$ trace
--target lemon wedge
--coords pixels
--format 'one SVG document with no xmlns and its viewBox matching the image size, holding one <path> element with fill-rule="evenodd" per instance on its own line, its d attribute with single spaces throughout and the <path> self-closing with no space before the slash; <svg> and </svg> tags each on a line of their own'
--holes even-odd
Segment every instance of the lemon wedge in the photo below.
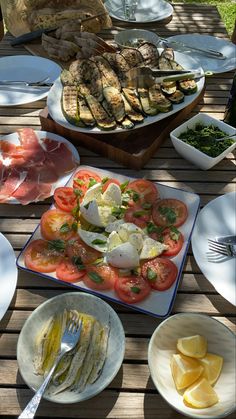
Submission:
<svg viewBox="0 0 236 419">
<path fill-rule="evenodd" d="M 187 357 L 181 354 L 173 354 L 171 360 L 170 365 L 172 374 L 177 390 L 183 389 L 189 386 L 200 377 L 204 369 L 200 364 L 198 360 Z"/>
<path fill-rule="evenodd" d="M 215 404 L 219 401 L 218 397 L 215 391 L 209 382 L 203 377 L 198 380 L 185 390 L 183 397 L 184 401 L 196 408 L 206 408 L 211 406 Z"/>
<path fill-rule="evenodd" d="M 199 359 L 200 364 L 203 366 L 204 370 L 202 376 L 206 378 L 210 383 L 212 385 L 216 382 L 221 372 L 222 367 L 223 363 L 223 358 L 220 356 L 215 354 L 207 353 L 205 357 Z"/>
<path fill-rule="evenodd" d="M 207 352 L 207 342 L 206 338 L 200 335 L 195 335 L 193 336 L 179 338 L 177 342 L 177 349 L 183 354 L 190 357 L 195 358 L 201 358 L 205 356 Z"/>
</svg>

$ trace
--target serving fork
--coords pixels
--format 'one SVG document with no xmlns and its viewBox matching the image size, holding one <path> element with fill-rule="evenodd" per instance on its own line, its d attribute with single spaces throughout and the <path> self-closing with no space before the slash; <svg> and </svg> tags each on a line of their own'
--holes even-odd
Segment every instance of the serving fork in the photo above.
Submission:
<svg viewBox="0 0 236 419">
<path fill-rule="evenodd" d="M 45 77 L 44 79 L 36 81 L 30 82 L 23 80 L 1 80 L 0 82 L 0 86 L 18 86 L 35 87 L 50 87 L 54 84 L 52 82 L 48 82 L 46 81 L 50 78 L 49 77 Z"/>
<path fill-rule="evenodd" d="M 73 311 L 70 319 L 67 324 L 61 340 L 60 351 L 58 357 L 57 357 L 53 366 L 49 372 L 46 378 L 34 396 L 30 401 L 26 407 L 18 418 L 19 419 L 33 419 L 41 399 L 48 385 L 57 366 L 64 355 L 68 352 L 75 348 L 79 340 L 82 328 L 82 321 Z"/>
<path fill-rule="evenodd" d="M 225 242 L 223 243 L 218 241 L 214 239 L 208 239 L 208 244 L 209 250 L 223 255 L 232 257 L 236 257 L 236 247 L 234 244 Z"/>
</svg>

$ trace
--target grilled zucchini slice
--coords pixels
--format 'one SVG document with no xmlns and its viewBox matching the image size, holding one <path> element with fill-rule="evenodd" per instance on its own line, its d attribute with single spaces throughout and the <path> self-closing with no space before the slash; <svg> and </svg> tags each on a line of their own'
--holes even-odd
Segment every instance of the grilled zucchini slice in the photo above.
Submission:
<svg viewBox="0 0 236 419">
<path fill-rule="evenodd" d="M 140 113 L 136 111 L 132 108 L 130 104 L 127 100 L 124 94 L 122 94 L 122 97 L 124 102 L 125 108 L 125 112 L 128 117 L 131 121 L 135 123 L 139 123 L 143 122 L 144 118 L 144 116 Z"/>
<path fill-rule="evenodd" d="M 121 123 L 122 127 L 122 128 L 127 129 L 132 129 L 134 127 L 134 123 L 127 117 L 125 117 Z"/>
<path fill-rule="evenodd" d="M 127 88 L 123 88 L 123 91 L 124 95 L 129 103 L 133 109 L 141 113 L 142 113 L 142 107 L 138 97 L 137 93 L 135 89 Z"/>
<path fill-rule="evenodd" d="M 74 78 L 69 70 L 63 69 L 61 73 L 60 78 L 62 85 L 65 86 L 67 85 L 72 86 L 76 84 Z"/>
<path fill-rule="evenodd" d="M 166 48 L 164 48 L 162 52 L 160 57 L 163 58 L 167 59 L 168 60 L 174 60 L 174 50 L 172 48 L 168 47 Z"/>
<path fill-rule="evenodd" d="M 84 98 L 84 97 L 79 94 L 78 97 L 78 102 L 80 118 L 83 123 L 87 126 L 91 126 L 95 125 L 95 120 Z"/>
<path fill-rule="evenodd" d="M 171 70 L 173 69 L 171 65 L 170 60 L 163 56 L 161 56 L 158 61 L 159 69 L 162 70 Z"/>
<path fill-rule="evenodd" d="M 171 110 L 172 106 L 172 104 L 169 99 L 168 99 L 161 93 L 160 86 L 159 84 L 156 84 L 149 88 L 149 97 L 151 106 L 156 108 L 158 111 L 163 112 L 168 112 Z"/>
<path fill-rule="evenodd" d="M 108 86 L 111 86 L 119 90 L 121 90 L 121 86 L 118 78 L 116 74 L 107 60 L 101 56 L 96 56 L 92 58 L 92 61 L 94 61 L 100 71 L 103 89 L 104 88 Z"/>
<path fill-rule="evenodd" d="M 197 84 L 195 80 L 191 79 L 187 80 L 179 81 L 179 88 L 185 95 L 189 95 L 193 94 L 197 92 Z"/>
<path fill-rule="evenodd" d="M 85 99 L 96 122 L 100 129 L 107 130 L 113 129 L 116 127 L 116 123 L 114 119 L 115 118 L 110 117 L 103 107 L 97 99 L 91 95 L 87 95 Z"/>
<path fill-rule="evenodd" d="M 119 90 L 114 87 L 110 86 L 108 86 L 103 89 L 103 94 L 105 98 L 108 103 L 113 115 L 117 122 L 121 122 L 123 119 L 125 115 L 125 108 L 124 104 L 123 99 L 119 91 Z"/>
<path fill-rule="evenodd" d="M 173 70 L 184 70 L 184 68 L 174 60 L 170 60 L 170 64 Z"/>
<path fill-rule="evenodd" d="M 177 90 L 167 98 L 174 104 L 178 104 L 184 101 L 184 93 L 179 90 Z"/>
<path fill-rule="evenodd" d="M 61 103 L 63 113 L 65 117 L 71 124 L 79 126 L 84 126 L 84 125 L 80 118 L 78 104 L 78 90 L 76 86 L 64 86 L 62 90 L 62 94 Z"/>
<path fill-rule="evenodd" d="M 164 94 L 169 95 L 174 94 L 177 89 L 177 85 L 175 81 L 170 81 L 172 82 L 163 82 L 161 85 L 161 89 Z"/>
<path fill-rule="evenodd" d="M 143 111 L 146 115 L 154 115 L 158 113 L 158 112 L 157 108 L 150 105 L 150 102 L 148 89 L 142 88 L 138 88 L 138 92 Z"/>
</svg>

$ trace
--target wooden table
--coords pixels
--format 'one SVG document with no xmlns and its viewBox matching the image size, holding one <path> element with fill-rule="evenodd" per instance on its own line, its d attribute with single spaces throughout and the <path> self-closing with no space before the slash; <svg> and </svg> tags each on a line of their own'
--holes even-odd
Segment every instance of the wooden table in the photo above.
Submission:
<svg viewBox="0 0 236 419">
<path fill-rule="evenodd" d="M 36 416 L 46 418 L 52 417 L 61 418 L 146 418 L 177 419 L 183 417 L 169 406 L 157 392 L 150 377 L 147 362 L 147 351 L 149 339 L 161 320 L 127 309 L 115 304 L 111 304 L 118 314 L 123 324 L 126 336 L 125 358 L 121 369 L 108 388 L 95 398 L 78 404 L 68 406 L 42 401 Z M 0 417 L 6 419 L 18 416 L 34 393 L 24 383 L 19 373 L 16 358 L 16 347 L 18 336 L 25 321 L 34 309 L 45 300 L 70 290 L 70 288 L 58 285 L 51 281 L 19 271 L 17 289 L 8 311 L 0 323 Z M 111 169 L 118 173 L 147 178 L 171 186 L 200 194 L 202 207 L 218 196 L 235 190 L 235 155 L 231 154 L 213 169 L 206 172 L 199 170 L 179 156 L 173 148 L 169 138 L 166 141 L 141 171 L 137 172 L 122 167 L 83 148 L 79 148 L 82 164 Z M 235 331 L 235 308 L 217 293 L 198 268 L 190 247 L 183 272 L 183 277 L 172 312 L 172 314 L 182 312 L 200 312 L 215 317 L 231 329 Z M 183 33 L 201 33 L 227 38 L 225 28 L 215 7 L 189 4 L 175 4 L 173 20 L 168 24 L 154 23 L 141 26 L 157 31 L 161 35 L 167 36 Z M 10 241 L 17 255 L 37 225 L 43 212 L 49 208 L 49 201 L 25 206 L 19 206 L 0 204 L 0 230 Z M 191 114 L 205 112 L 222 120 L 233 74 L 229 72 L 215 76 L 208 80 L 204 97 Z M 0 108 L 0 135 L 13 132 L 18 128 L 27 126 L 40 129 L 39 112 L 45 105 L 45 100 L 16 107 Z M 9 44 L 8 34 L 0 44 L 0 55 L 28 54 L 24 48 L 13 49 Z M 125 23 L 114 22 L 115 28 L 124 27 Z M 228 417 L 234 418 L 233 414 Z"/>
</svg>

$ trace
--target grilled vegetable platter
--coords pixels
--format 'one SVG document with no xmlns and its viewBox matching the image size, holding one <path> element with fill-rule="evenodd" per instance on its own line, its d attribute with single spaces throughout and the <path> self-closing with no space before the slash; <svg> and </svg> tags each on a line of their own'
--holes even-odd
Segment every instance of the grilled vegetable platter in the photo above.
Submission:
<svg viewBox="0 0 236 419">
<path fill-rule="evenodd" d="M 43 397 L 48 400 L 59 403 L 76 403 L 94 397 L 110 384 L 120 368 L 124 357 L 125 345 L 125 336 L 123 327 L 119 318 L 111 306 L 100 298 L 84 292 L 63 292 L 42 303 L 27 319 L 20 333 L 17 346 L 17 359 L 21 375 L 28 386 L 35 390 L 39 388 L 48 373 L 60 351 L 60 344 L 64 331 L 68 326 L 70 319 L 78 319 L 81 323 L 81 332 L 78 342 L 72 351 L 65 354 L 61 359 L 54 372 L 50 382 Z"/>
<path fill-rule="evenodd" d="M 161 185 L 145 179 L 134 179 L 103 170 L 80 166 L 67 186 L 54 191 L 54 205 L 42 215 L 39 226 L 19 256 L 17 262 L 19 267 L 96 294 L 128 306 L 160 317 L 167 315 L 172 306 L 181 274 L 182 268 L 199 204 L 199 197 L 191 193 Z"/>
<path fill-rule="evenodd" d="M 176 70 L 199 70 L 199 65 L 190 57 L 178 52 L 174 52 L 172 48 L 160 49 L 148 42 L 144 42 L 137 48 L 126 48 L 111 52 L 105 52 L 84 58 L 80 57 L 71 63 L 68 70 L 64 69 L 50 91 L 47 101 L 49 113 L 54 120 L 61 125 L 80 132 L 105 133 L 118 132 L 124 130 L 130 130 L 154 123 L 175 113 L 189 105 L 200 93 L 204 85 L 204 78 L 197 80 L 187 80 L 172 82 L 155 83 L 149 87 L 144 83 L 140 86 L 130 86 L 128 74 L 130 70 L 136 67 L 147 67 L 159 69 L 163 71 Z"/>
</svg>

